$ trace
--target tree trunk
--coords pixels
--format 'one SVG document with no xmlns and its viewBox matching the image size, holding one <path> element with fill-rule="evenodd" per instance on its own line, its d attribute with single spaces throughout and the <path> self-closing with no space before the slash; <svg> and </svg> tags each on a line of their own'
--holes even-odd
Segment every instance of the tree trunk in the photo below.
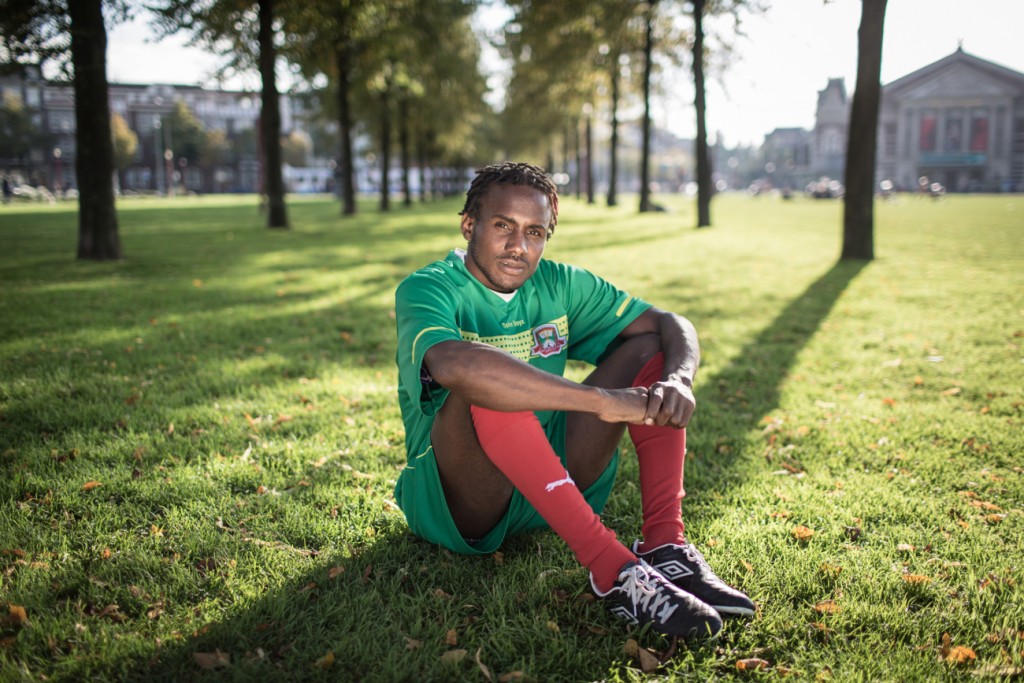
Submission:
<svg viewBox="0 0 1024 683">
<path fill-rule="evenodd" d="M 617 166 L 618 128 L 618 108 L 620 96 L 619 88 L 620 84 L 618 53 L 613 53 L 613 59 L 611 75 L 611 128 L 609 170 L 609 182 L 607 196 L 607 206 L 617 206 Z"/>
<path fill-rule="evenodd" d="M 412 206 L 413 202 L 412 195 L 410 177 L 410 165 L 411 167 L 409 136 L 408 105 L 408 101 L 406 97 L 402 97 L 399 101 L 399 142 L 401 155 L 402 175 L 403 205 L 407 207 Z"/>
<path fill-rule="evenodd" d="M 697 228 L 711 226 L 710 206 L 713 193 L 712 172 L 707 137 L 704 60 L 704 37 L 703 20 L 705 12 L 705 0 L 694 0 L 693 6 L 695 29 L 695 37 L 693 51 L 693 67 L 695 87 L 695 100 L 697 133 L 695 143 L 697 171 L 697 211 L 698 215 Z"/>
<path fill-rule="evenodd" d="M 585 176 L 587 199 L 588 204 L 595 204 L 595 197 L 593 177 L 593 143 L 592 120 L 592 115 L 587 112 L 585 120 Z"/>
<path fill-rule="evenodd" d="M 288 225 L 285 203 L 285 193 L 282 169 L 282 154 L 280 140 L 281 121 L 275 71 L 276 51 L 273 41 L 274 0 L 259 0 L 259 68 L 262 84 L 261 111 L 261 131 L 265 159 L 264 182 L 268 205 L 268 227 L 287 229 Z"/>
<path fill-rule="evenodd" d="M 335 64 L 337 72 L 337 99 L 340 145 L 340 165 L 342 204 L 342 216 L 356 215 L 357 211 L 354 177 L 354 162 L 352 152 L 352 120 L 349 93 L 350 56 L 346 46 L 342 45 L 335 48 Z"/>
<path fill-rule="evenodd" d="M 423 131 L 419 130 L 416 143 L 417 162 L 420 192 L 420 203 L 427 202 L 427 181 L 426 168 L 427 164 Z"/>
<path fill-rule="evenodd" d="M 644 110 L 642 126 L 642 141 L 640 202 L 639 207 L 639 212 L 646 212 L 652 210 L 650 195 L 650 179 L 649 175 L 650 157 L 651 120 L 650 111 L 650 86 L 652 63 L 653 41 L 653 27 L 655 0 L 649 0 L 646 18 L 644 54 L 643 88 Z"/>
<path fill-rule="evenodd" d="M 582 149 L 579 121 L 577 120 L 574 127 L 574 150 L 575 158 L 574 181 L 574 187 L 577 200 L 581 198 L 583 187 L 584 176 L 583 172 Z"/>
<path fill-rule="evenodd" d="M 71 48 L 73 61 L 77 150 L 75 160 L 79 194 L 79 237 L 77 255 L 78 259 L 109 260 L 122 258 L 112 180 L 114 167 L 106 69 L 106 49 L 107 41 L 101 0 L 83 0 L 67 3 L 71 22 Z"/>
<path fill-rule="evenodd" d="M 862 0 L 862 14 L 858 37 L 858 65 L 856 86 L 852 102 L 845 171 L 846 190 L 844 197 L 842 260 L 870 260 L 874 259 L 873 226 L 874 188 L 878 117 L 881 93 L 880 78 L 884 21 L 887 0 Z"/>
<path fill-rule="evenodd" d="M 389 177 L 391 142 L 391 123 L 389 94 L 390 85 L 387 85 L 381 95 L 381 175 L 380 198 L 380 211 L 385 212 L 390 210 L 390 196 Z"/>
</svg>

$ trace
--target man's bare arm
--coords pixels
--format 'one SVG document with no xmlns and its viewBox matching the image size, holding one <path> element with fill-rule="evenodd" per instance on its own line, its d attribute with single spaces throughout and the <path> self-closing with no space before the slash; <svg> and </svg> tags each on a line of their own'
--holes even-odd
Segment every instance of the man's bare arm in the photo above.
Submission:
<svg viewBox="0 0 1024 683">
<path fill-rule="evenodd" d="M 695 399 L 692 392 L 692 386 L 699 366 L 700 354 L 696 330 L 690 321 L 679 315 L 652 307 L 642 314 L 622 331 L 621 336 L 627 338 L 641 334 L 653 333 L 659 336 L 661 349 L 665 359 L 664 369 L 661 381 L 651 386 L 645 423 L 671 426 L 680 429 L 687 425 L 695 409 Z"/>
<path fill-rule="evenodd" d="M 638 423 L 643 422 L 648 403 L 646 389 L 605 389 L 584 385 L 538 369 L 494 347 L 477 342 L 445 341 L 432 346 L 424 355 L 424 364 L 435 381 L 472 404 L 498 411 L 549 410 L 576 411 L 594 414 L 604 421 Z"/>
</svg>

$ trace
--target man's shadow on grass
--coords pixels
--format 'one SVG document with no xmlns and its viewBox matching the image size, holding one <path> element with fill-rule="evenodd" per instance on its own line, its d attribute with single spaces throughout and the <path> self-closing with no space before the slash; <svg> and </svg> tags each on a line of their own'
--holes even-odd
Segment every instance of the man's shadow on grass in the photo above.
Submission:
<svg viewBox="0 0 1024 683">
<path fill-rule="evenodd" d="M 560 613 L 549 592 L 522 582 L 523 567 L 507 571 L 491 557 L 459 557 L 411 537 L 397 514 L 383 519 L 373 542 L 354 552 L 338 553 L 340 559 L 318 562 L 293 580 L 246 605 L 228 611 L 227 619 L 184 634 L 179 642 L 164 643 L 150 659 L 124 663 L 130 679 L 182 680 L 202 673 L 195 653 L 210 666 L 219 652 L 229 653 L 230 665 L 206 673 L 233 680 L 302 680 L 322 677 L 332 680 L 412 680 L 438 675 L 438 658 L 453 647 L 443 643 L 446 630 L 455 627 L 469 653 L 465 661 L 449 670 L 453 677 L 469 676 L 475 650 L 482 645 L 484 659 L 497 675 L 540 655 L 523 653 L 520 648 L 537 648 L 536 640 L 521 643 L 513 636 L 545 609 Z M 714 458 L 702 458 L 688 479 L 695 491 L 727 489 L 745 477 L 735 467 L 740 448 L 718 449 L 753 428 L 763 415 L 778 407 L 782 385 L 802 349 L 810 342 L 845 290 L 867 264 L 863 262 L 839 262 L 798 296 L 719 373 L 702 379 L 697 395 L 702 420 L 715 429 L 697 430 L 690 446 L 702 452 L 718 448 Z M 608 661 L 565 665 L 583 679 L 605 676 L 622 639 L 597 630 L 575 636 L 587 648 L 610 651 Z M 498 597 L 500 606 L 518 590 L 544 594 L 526 598 L 521 614 L 487 607 L 488 601 Z M 529 540 L 511 543 L 509 563 L 530 565 Z M 323 671 L 316 667 L 317 659 L 329 656 L 333 662 Z M 558 672 L 529 670 L 530 677 L 559 676 Z M 712 648 L 697 648 L 696 656 L 716 656 Z M 591 614 L 572 604 L 572 617 Z M 612 509 L 621 491 L 612 495 Z"/>
</svg>

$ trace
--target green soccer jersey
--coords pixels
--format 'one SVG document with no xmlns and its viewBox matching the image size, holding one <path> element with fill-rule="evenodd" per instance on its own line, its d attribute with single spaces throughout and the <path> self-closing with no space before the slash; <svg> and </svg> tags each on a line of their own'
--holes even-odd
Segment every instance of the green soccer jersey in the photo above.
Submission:
<svg viewBox="0 0 1024 683">
<path fill-rule="evenodd" d="M 612 342 L 624 328 L 651 306 L 633 297 L 586 270 L 542 259 L 533 275 L 507 301 L 483 285 L 465 268 L 463 250 L 454 250 L 442 261 L 437 261 L 407 277 L 396 290 L 396 314 L 398 341 L 399 400 L 406 433 L 407 456 L 410 461 L 427 450 L 434 416 L 443 403 L 449 391 L 432 380 L 423 367 L 424 354 L 435 344 L 450 340 L 476 341 L 494 346 L 544 371 L 562 376 L 569 358 L 596 364 Z M 540 421 L 546 428 L 551 412 L 537 412 Z"/>
</svg>

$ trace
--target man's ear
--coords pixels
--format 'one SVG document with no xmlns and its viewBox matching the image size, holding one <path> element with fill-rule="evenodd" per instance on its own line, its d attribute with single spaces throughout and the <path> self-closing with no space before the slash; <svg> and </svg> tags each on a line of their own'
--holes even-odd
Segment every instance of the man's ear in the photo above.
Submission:
<svg viewBox="0 0 1024 683">
<path fill-rule="evenodd" d="M 469 214 L 464 214 L 461 219 L 460 229 L 463 236 L 467 241 L 472 237 L 475 221 Z"/>
</svg>

